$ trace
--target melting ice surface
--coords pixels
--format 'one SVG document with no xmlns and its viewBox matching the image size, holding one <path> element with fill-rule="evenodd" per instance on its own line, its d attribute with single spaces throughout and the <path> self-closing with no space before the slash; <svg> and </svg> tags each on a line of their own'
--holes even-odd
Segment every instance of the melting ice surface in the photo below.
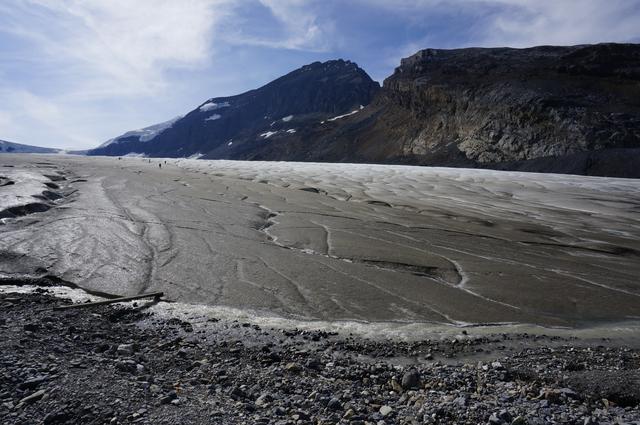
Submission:
<svg viewBox="0 0 640 425">
<path fill-rule="evenodd" d="M 36 201 L 35 195 L 40 195 L 43 191 L 48 189 L 45 183 L 52 181 L 41 173 L 23 170 L 14 170 L 10 168 L 0 169 L 0 177 L 5 183 L 0 189 L 0 211 L 15 207 L 22 206 Z"/>
<path fill-rule="evenodd" d="M 436 323 L 460 326 L 513 323 L 561 327 L 586 326 L 637 320 L 640 289 L 636 277 L 640 272 L 639 180 L 475 170 L 376 165 L 222 161 L 171 159 L 160 169 L 139 158 L 105 158 L 53 157 L 49 160 L 87 177 L 71 205 L 39 215 L 37 226 L 3 228 L 0 250 L 12 250 L 42 262 L 49 272 L 84 287 L 122 295 L 157 289 L 183 304 L 241 312 L 275 320 L 296 320 L 302 323 L 397 323 L 410 328 Z"/>
</svg>

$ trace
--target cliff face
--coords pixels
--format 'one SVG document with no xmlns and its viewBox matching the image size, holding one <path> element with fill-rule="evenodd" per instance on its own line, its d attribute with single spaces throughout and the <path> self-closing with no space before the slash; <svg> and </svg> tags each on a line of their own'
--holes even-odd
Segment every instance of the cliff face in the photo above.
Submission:
<svg viewBox="0 0 640 425">
<path fill-rule="evenodd" d="M 539 47 L 527 49 L 491 49 L 423 50 L 404 60 L 391 77 L 385 80 L 383 93 L 377 104 L 398 113 L 404 110 L 411 116 L 398 142 L 399 156 L 417 156 L 428 160 L 429 156 L 442 151 L 456 151 L 449 146 L 454 144 L 465 159 L 481 164 L 529 160 L 544 157 L 557 157 L 601 149 L 640 147 L 640 46 L 606 44 L 591 46 L 559 47 Z"/>
</svg>

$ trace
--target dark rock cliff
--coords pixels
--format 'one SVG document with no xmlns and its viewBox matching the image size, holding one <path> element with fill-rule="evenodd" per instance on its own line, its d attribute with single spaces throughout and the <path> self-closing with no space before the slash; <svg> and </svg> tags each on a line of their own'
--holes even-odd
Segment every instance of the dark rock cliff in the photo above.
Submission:
<svg viewBox="0 0 640 425">
<path fill-rule="evenodd" d="M 392 76 L 385 80 L 383 96 L 379 103 L 409 111 L 412 121 L 399 141 L 400 155 L 426 156 L 454 144 L 465 158 L 481 164 L 561 156 L 610 148 L 640 147 L 640 47 L 633 45 L 604 44 L 593 46 L 555 47 L 546 46 L 527 49 L 488 49 L 424 50 L 404 60 Z"/>
</svg>

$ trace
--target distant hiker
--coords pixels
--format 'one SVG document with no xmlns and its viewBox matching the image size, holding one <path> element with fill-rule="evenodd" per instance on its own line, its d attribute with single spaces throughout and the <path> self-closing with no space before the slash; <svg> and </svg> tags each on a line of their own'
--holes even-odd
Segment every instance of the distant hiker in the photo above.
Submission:
<svg viewBox="0 0 640 425">
<path fill-rule="evenodd" d="M 158 164 L 159 166 L 160 169 L 162 165 L 161 163 Z"/>
</svg>

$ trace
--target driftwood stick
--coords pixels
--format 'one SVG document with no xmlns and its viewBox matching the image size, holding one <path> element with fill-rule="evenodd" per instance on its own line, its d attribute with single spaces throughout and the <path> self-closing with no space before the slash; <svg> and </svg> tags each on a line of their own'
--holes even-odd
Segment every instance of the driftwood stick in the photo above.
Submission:
<svg viewBox="0 0 640 425">
<path fill-rule="evenodd" d="M 130 301 L 139 299 L 152 297 L 157 299 L 163 296 L 163 292 L 155 292 L 151 293 L 148 293 L 131 296 L 115 298 L 111 299 L 98 301 L 94 302 L 75 304 L 62 306 L 58 306 L 54 307 L 54 310 L 64 310 L 68 309 L 89 307 L 101 305 L 105 305 L 114 303 Z"/>
</svg>

